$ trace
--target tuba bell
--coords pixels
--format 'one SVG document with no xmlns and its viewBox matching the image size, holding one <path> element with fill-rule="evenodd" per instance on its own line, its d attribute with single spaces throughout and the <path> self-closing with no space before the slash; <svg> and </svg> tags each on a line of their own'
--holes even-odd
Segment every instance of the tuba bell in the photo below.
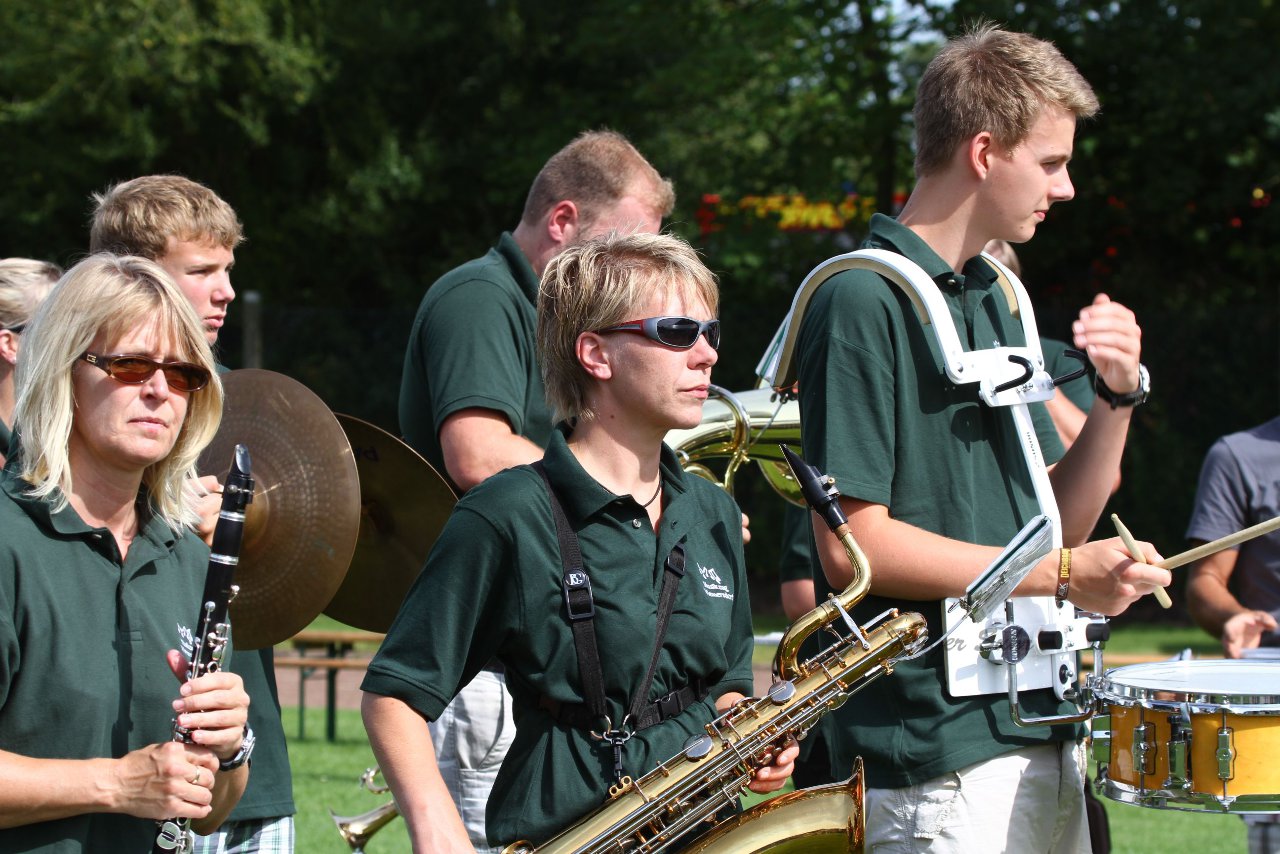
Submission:
<svg viewBox="0 0 1280 854">
<path fill-rule="evenodd" d="M 799 402 L 794 399 L 780 400 L 770 388 L 759 388 L 733 393 L 712 384 L 700 424 L 694 428 L 671 430 L 664 439 L 675 451 L 683 469 L 701 476 L 723 488 L 732 496 L 736 473 L 745 462 L 754 461 L 769 484 L 784 499 L 798 506 L 805 506 L 799 487 L 779 449 L 780 444 L 800 445 Z M 723 477 L 717 477 L 708 463 L 721 459 L 726 459 Z"/>
<path fill-rule="evenodd" d="M 400 815 L 395 801 L 391 800 L 362 814 L 350 816 L 339 816 L 330 808 L 329 813 L 343 839 L 350 847 L 354 854 L 363 854 L 364 847 L 375 833 Z M 365 770 L 360 779 L 361 785 L 373 794 L 382 794 L 389 791 L 389 786 L 377 784 L 374 781 L 380 771 L 376 766 Z"/>
</svg>

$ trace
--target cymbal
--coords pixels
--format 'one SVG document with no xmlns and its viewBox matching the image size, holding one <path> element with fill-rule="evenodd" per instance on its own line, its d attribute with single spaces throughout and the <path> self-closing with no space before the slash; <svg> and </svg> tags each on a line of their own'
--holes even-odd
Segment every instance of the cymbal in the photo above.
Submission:
<svg viewBox="0 0 1280 854">
<path fill-rule="evenodd" d="M 421 571 L 430 550 L 451 513 L 457 498 L 442 476 L 410 446 L 379 427 L 352 416 L 337 413 L 336 417 L 350 442 L 359 475 L 361 514 L 358 540 L 347 577 L 323 613 L 365 631 L 387 632 L 408 590 Z"/>
<path fill-rule="evenodd" d="M 307 626 L 322 611 L 340 585 L 351 562 L 360 525 L 360 499 L 357 469 L 346 435 L 324 402 L 302 384 L 280 373 L 249 368 L 221 375 L 226 396 L 220 431 L 199 459 L 198 472 L 224 478 L 235 444 L 244 444 L 250 452 L 256 492 L 246 511 L 244 539 L 235 579 L 241 590 L 230 606 L 234 643 L 237 649 L 256 649 L 282 642 Z"/>
</svg>

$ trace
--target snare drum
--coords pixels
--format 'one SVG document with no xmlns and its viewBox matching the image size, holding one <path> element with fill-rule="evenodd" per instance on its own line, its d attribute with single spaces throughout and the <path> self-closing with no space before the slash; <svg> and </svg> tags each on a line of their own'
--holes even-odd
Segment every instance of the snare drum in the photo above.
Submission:
<svg viewBox="0 0 1280 854">
<path fill-rule="evenodd" d="M 1147 663 L 1109 669 L 1092 683 L 1097 712 L 1093 719 L 1093 749 L 1099 765 L 1098 779 L 1106 796 L 1114 800 L 1151 807 L 1232 812 L 1280 812 L 1280 689 L 1280 661 L 1198 660 Z"/>
</svg>

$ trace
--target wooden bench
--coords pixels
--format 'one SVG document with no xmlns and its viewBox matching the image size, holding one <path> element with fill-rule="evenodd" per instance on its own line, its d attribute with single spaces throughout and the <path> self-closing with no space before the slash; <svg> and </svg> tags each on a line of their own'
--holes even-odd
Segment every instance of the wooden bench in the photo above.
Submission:
<svg viewBox="0 0 1280 854">
<path fill-rule="evenodd" d="M 326 739 L 331 742 L 336 740 L 336 678 L 340 670 L 365 670 L 372 656 L 362 653 L 349 657 L 356 649 L 356 645 L 378 645 L 386 635 L 378 633 L 354 630 L 303 630 L 285 642 L 293 647 L 295 653 L 277 655 L 274 660 L 275 666 L 297 668 L 299 672 L 298 705 L 298 738 L 305 739 L 305 680 L 314 673 L 324 671 L 326 679 Z M 308 655 L 313 650 L 320 650 L 322 655 Z"/>
</svg>

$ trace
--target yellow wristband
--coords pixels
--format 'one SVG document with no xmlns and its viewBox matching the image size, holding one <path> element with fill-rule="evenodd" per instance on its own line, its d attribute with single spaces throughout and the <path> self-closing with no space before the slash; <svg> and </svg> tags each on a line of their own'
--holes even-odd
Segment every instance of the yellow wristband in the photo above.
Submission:
<svg viewBox="0 0 1280 854">
<path fill-rule="evenodd" d="M 1059 566 L 1058 581 L 1055 593 L 1055 599 L 1060 604 L 1066 600 L 1069 592 L 1069 588 L 1071 569 L 1071 548 L 1060 548 L 1060 559 Z"/>
</svg>

